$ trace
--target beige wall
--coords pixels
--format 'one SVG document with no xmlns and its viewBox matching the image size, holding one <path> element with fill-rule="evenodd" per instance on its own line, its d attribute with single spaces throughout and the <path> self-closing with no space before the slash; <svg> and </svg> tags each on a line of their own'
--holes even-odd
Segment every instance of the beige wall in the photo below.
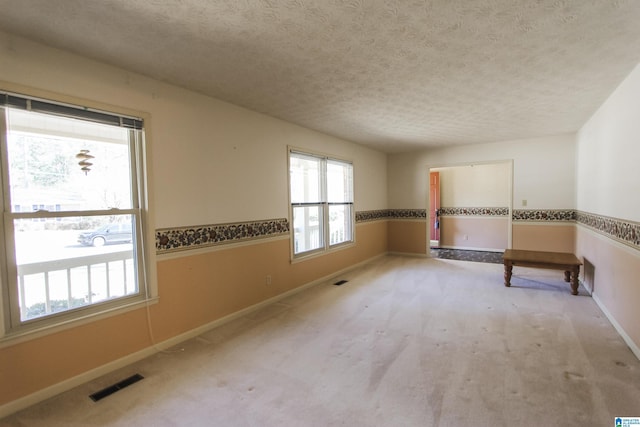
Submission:
<svg viewBox="0 0 640 427">
<path fill-rule="evenodd" d="M 388 250 L 394 253 L 398 253 L 418 255 L 426 255 L 428 251 L 427 236 L 427 230 L 426 221 L 422 220 L 392 220 L 388 222 Z"/>
<path fill-rule="evenodd" d="M 582 224 L 577 228 L 576 250 L 578 255 L 588 260 L 594 266 L 594 297 L 638 357 L 640 356 L 640 236 L 636 230 L 634 243 L 624 239 L 624 229 L 637 227 L 640 220 L 640 168 L 637 163 L 640 158 L 640 121 L 637 116 L 640 109 L 640 64 L 629 75 L 582 128 L 578 134 L 577 145 L 577 209 L 601 217 L 601 227 L 595 229 Z M 607 231 L 607 221 L 616 221 L 619 225 Z"/>
<path fill-rule="evenodd" d="M 516 249 L 545 251 L 566 252 L 575 253 L 575 247 L 576 225 L 572 223 L 549 224 L 539 223 L 534 224 L 526 223 L 513 223 L 512 230 L 512 247 Z"/>
<path fill-rule="evenodd" d="M 176 257 L 164 256 L 158 262 L 159 302 L 150 306 L 149 313 L 152 329 L 156 342 L 161 342 L 213 322 L 226 316 L 320 278 L 326 277 L 364 261 L 385 253 L 387 228 L 386 220 L 356 225 L 356 246 L 292 265 L 289 261 L 289 239 L 282 238 L 191 254 L 188 250 Z M 147 348 L 151 345 L 145 309 L 140 309 L 21 343 L 0 348 L 0 406 L 7 403 Z M 266 285 L 265 276 L 272 275 L 272 284 Z"/>
<path fill-rule="evenodd" d="M 502 251 L 508 247 L 508 234 L 509 222 L 508 218 L 502 217 L 493 217 L 453 216 L 451 217 L 445 216 L 440 219 L 442 231 L 440 245 L 445 248 L 471 249 L 478 250 Z"/>
</svg>

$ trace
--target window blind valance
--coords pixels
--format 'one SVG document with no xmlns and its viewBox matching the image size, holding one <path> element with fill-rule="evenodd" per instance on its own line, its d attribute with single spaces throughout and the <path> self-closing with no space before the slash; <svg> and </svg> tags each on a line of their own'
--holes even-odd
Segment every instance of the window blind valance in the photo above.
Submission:
<svg viewBox="0 0 640 427">
<path fill-rule="evenodd" d="M 143 119 L 115 114 L 89 108 L 67 104 L 59 103 L 23 95 L 0 91 L 0 106 L 6 106 L 14 108 L 36 112 L 51 114 L 71 118 L 75 118 L 108 125 L 132 129 L 143 129 L 144 124 Z"/>
</svg>

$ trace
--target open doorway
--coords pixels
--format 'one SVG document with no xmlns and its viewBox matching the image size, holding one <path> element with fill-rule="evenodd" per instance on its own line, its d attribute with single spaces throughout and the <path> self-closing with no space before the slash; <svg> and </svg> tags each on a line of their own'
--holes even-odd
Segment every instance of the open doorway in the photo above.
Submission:
<svg viewBox="0 0 640 427">
<path fill-rule="evenodd" d="M 430 230 L 430 248 L 440 248 L 440 219 L 440 173 L 437 171 L 430 171 L 430 195 L 429 200 L 430 208 L 429 206 Z"/>
<path fill-rule="evenodd" d="M 511 229 L 513 160 L 503 160 L 444 166 L 429 168 L 429 190 L 428 213 L 429 241 L 431 249 L 448 250 L 462 250 L 500 252 L 511 246 Z"/>
</svg>

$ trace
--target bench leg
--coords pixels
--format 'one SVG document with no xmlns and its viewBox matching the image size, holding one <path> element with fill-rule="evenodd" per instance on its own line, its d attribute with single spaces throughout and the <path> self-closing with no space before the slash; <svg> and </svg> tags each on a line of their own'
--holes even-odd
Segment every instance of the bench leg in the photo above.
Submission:
<svg viewBox="0 0 640 427">
<path fill-rule="evenodd" d="M 571 280 L 571 272 L 570 270 L 566 270 L 565 272 L 564 270 L 564 278 L 565 282 L 570 282 Z"/>
<path fill-rule="evenodd" d="M 510 281 L 512 274 L 512 270 L 513 266 L 510 264 L 505 263 L 504 266 L 504 284 L 506 287 L 510 287 Z"/>
<path fill-rule="evenodd" d="M 571 271 L 571 286 L 573 296 L 578 294 L 579 281 L 578 276 L 579 278 L 579 267 L 575 268 Z"/>
</svg>

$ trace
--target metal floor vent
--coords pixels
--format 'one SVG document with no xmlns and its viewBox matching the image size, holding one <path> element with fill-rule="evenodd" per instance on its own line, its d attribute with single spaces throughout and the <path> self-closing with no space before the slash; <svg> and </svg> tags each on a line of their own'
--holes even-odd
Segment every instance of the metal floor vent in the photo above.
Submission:
<svg viewBox="0 0 640 427">
<path fill-rule="evenodd" d="M 94 402 L 96 402 L 122 389 L 143 379 L 144 377 L 139 374 L 135 374 L 117 383 L 107 387 L 89 396 Z"/>
<path fill-rule="evenodd" d="M 343 284 L 349 282 L 346 280 L 341 280 L 335 283 L 334 284 L 334 285 L 339 286 Z"/>
</svg>

